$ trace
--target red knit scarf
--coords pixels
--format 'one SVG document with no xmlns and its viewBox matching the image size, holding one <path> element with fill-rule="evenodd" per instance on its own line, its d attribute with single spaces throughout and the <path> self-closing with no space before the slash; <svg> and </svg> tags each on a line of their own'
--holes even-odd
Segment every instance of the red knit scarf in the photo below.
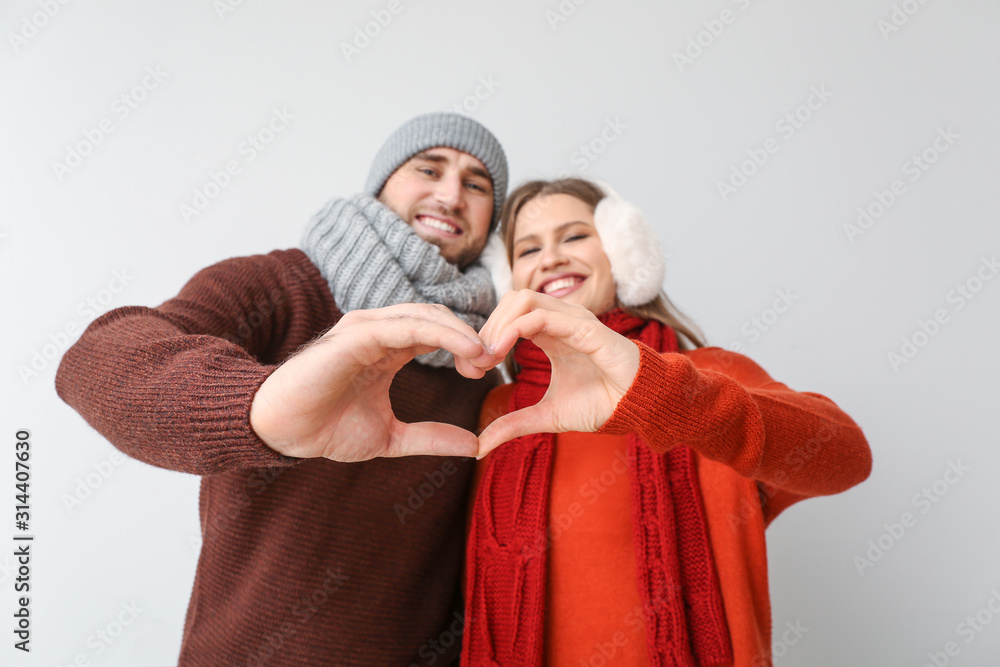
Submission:
<svg viewBox="0 0 1000 667">
<path fill-rule="evenodd" d="M 517 438 L 494 450 L 488 461 L 475 502 L 467 554 L 467 610 L 462 667 L 496 666 L 527 667 L 542 665 L 549 491 L 554 443 L 554 434 L 536 434 Z M 732 650 L 691 450 L 680 445 L 661 455 L 652 452 L 635 433 L 629 435 L 628 459 L 639 592 L 646 613 L 649 662 L 653 667 L 694 667 L 733 662 Z M 521 367 L 511 399 L 510 411 L 533 405 L 543 398 L 551 377 L 551 363 L 543 351 L 528 340 L 518 342 L 514 357 Z M 599 317 L 607 327 L 662 352 L 678 351 L 674 330 L 657 322 L 640 319 L 616 309 Z"/>
</svg>

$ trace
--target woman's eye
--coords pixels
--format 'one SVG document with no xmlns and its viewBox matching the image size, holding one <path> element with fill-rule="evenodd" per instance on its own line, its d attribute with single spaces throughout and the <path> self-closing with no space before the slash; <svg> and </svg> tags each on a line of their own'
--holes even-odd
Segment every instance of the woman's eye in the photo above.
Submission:
<svg viewBox="0 0 1000 667">
<path fill-rule="evenodd" d="M 589 235 L 580 233 L 582 234 L 576 234 L 571 236 L 566 239 L 566 241 L 573 241 L 588 238 Z"/>
<path fill-rule="evenodd" d="M 525 248 L 518 253 L 518 258 L 526 257 L 525 256 L 538 251 L 538 248 Z"/>
</svg>

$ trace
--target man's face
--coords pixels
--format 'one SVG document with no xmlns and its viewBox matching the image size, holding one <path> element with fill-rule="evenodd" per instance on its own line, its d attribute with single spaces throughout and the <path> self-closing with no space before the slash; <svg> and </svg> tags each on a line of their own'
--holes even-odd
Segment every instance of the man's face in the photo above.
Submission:
<svg viewBox="0 0 1000 667">
<path fill-rule="evenodd" d="M 378 198 L 382 202 L 409 224 L 420 238 L 439 247 L 440 253 L 446 260 L 463 268 L 479 256 L 487 240 L 494 206 L 492 181 L 484 165 L 475 157 L 451 148 L 435 147 L 419 153 L 400 166 L 387 180 Z"/>
</svg>

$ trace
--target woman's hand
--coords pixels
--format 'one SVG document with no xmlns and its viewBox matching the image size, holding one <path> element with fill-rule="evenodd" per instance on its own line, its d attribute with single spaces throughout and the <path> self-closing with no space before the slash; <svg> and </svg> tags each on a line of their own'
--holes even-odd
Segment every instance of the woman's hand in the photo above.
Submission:
<svg viewBox="0 0 1000 667">
<path fill-rule="evenodd" d="M 521 337 L 529 339 L 545 352 L 553 365 L 550 386 L 538 404 L 512 412 L 493 421 L 479 436 L 479 459 L 502 443 L 523 435 L 572 431 L 595 432 L 607 421 L 635 378 L 639 367 L 640 353 L 635 343 L 605 326 L 588 309 L 530 290 L 520 290 L 505 294 L 480 333 L 481 340 L 501 359 Z"/>
</svg>

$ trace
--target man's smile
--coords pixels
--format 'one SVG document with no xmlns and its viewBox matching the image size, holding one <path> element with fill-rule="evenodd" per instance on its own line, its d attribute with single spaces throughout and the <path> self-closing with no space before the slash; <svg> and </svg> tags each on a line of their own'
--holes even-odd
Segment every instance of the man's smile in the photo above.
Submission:
<svg viewBox="0 0 1000 667">
<path fill-rule="evenodd" d="M 414 220 L 423 226 L 446 235 L 453 236 L 458 236 L 462 234 L 462 230 L 449 219 L 437 216 L 433 216 L 428 214 L 418 214 Z"/>
</svg>

